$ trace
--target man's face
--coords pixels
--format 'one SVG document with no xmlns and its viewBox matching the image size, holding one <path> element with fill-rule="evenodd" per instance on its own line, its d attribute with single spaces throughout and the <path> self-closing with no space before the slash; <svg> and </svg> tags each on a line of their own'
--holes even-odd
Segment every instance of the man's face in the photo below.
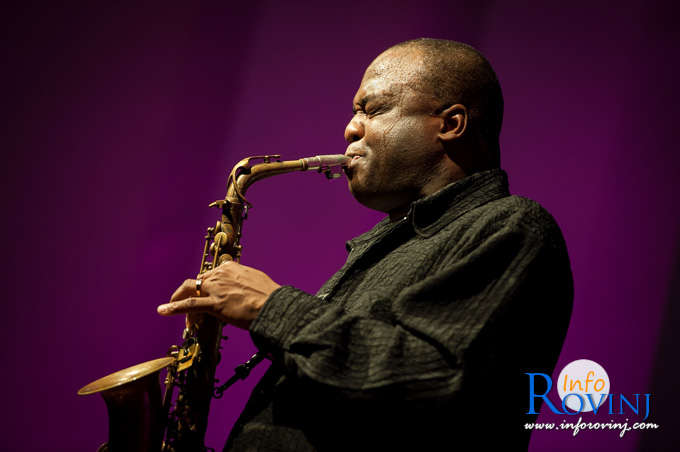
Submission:
<svg viewBox="0 0 680 452">
<path fill-rule="evenodd" d="M 350 191 L 359 202 L 370 208 L 385 212 L 401 211 L 412 201 L 424 195 L 423 189 L 440 163 L 443 150 L 437 136 L 443 121 L 432 113 L 440 106 L 432 96 L 412 89 L 414 79 L 419 76 L 419 57 L 412 51 L 401 50 L 388 52 L 378 57 L 367 70 L 353 101 L 354 115 L 345 130 L 345 139 L 349 144 L 345 154 L 353 158 L 346 171 Z"/>
</svg>

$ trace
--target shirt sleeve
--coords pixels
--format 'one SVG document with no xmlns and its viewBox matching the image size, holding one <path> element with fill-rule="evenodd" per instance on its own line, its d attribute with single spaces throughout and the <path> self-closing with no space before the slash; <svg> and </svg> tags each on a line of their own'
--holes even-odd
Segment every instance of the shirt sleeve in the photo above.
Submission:
<svg viewBox="0 0 680 452">
<path fill-rule="evenodd" d="M 551 315 L 568 319 L 571 297 L 571 274 L 563 243 L 550 235 L 527 228 L 504 227 L 459 252 L 447 257 L 433 274 L 401 291 L 398 296 L 388 299 L 375 294 L 357 294 L 374 299 L 365 300 L 370 311 L 353 312 L 292 287 L 284 285 L 272 294 L 250 328 L 251 337 L 258 348 L 271 354 L 286 369 L 286 374 L 352 396 L 369 397 L 396 390 L 414 399 L 437 397 L 455 394 L 474 376 L 481 375 L 504 360 L 511 360 L 518 348 L 536 343 L 536 333 Z M 547 359 L 536 356 L 546 367 L 557 358 L 554 346 L 559 351 L 567 324 L 563 322 L 538 334 L 543 350 L 555 357 Z"/>
</svg>

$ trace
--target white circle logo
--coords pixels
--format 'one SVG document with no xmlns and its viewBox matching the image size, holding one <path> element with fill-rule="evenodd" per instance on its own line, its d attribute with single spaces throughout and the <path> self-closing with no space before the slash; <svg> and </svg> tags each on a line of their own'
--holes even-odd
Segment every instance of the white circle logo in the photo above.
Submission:
<svg viewBox="0 0 680 452">
<path fill-rule="evenodd" d="M 559 396 L 562 401 L 563 407 L 567 407 L 575 412 L 589 412 L 603 404 L 609 394 L 610 386 L 610 380 L 604 368 L 596 362 L 586 359 L 579 359 L 571 362 L 564 367 L 560 373 L 556 383 Z"/>
</svg>

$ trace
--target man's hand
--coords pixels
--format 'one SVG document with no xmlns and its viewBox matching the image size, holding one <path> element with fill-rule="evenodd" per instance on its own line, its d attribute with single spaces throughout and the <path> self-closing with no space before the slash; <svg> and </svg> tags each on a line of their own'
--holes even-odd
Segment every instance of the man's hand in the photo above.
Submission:
<svg viewBox="0 0 680 452">
<path fill-rule="evenodd" d="M 194 313 L 205 313 L 216 317 L 222 321 L 244 329 L 248 329 L 271 293 L 280 286 L 269 278 L 266 274 L 256 269 L 233 262 L 226 262 L 215 269 L 199 275 L 202 281 L 199 297 L 196 292 L 196 279 L 188 279 L 174 292 L 169 303 L 158 306 L 157 310 L 159 314 L 166 316 L 185 313 L 190 315 Z"/>
</svg>

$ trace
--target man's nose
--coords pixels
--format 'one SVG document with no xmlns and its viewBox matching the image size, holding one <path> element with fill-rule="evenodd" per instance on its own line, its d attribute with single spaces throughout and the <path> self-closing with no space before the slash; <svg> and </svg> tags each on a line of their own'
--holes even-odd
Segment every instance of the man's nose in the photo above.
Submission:
<svg viewBox="0 0 680 452">
<path fill-rule="evenodd" d="M 344 136 L 345 140 L 349 143 L 355 142 L 360 140 L 364 135 L 364 126 L 362 121 L 358 117 L 356 114 L 349 122 L 345 129 Z"/>
</svg>

